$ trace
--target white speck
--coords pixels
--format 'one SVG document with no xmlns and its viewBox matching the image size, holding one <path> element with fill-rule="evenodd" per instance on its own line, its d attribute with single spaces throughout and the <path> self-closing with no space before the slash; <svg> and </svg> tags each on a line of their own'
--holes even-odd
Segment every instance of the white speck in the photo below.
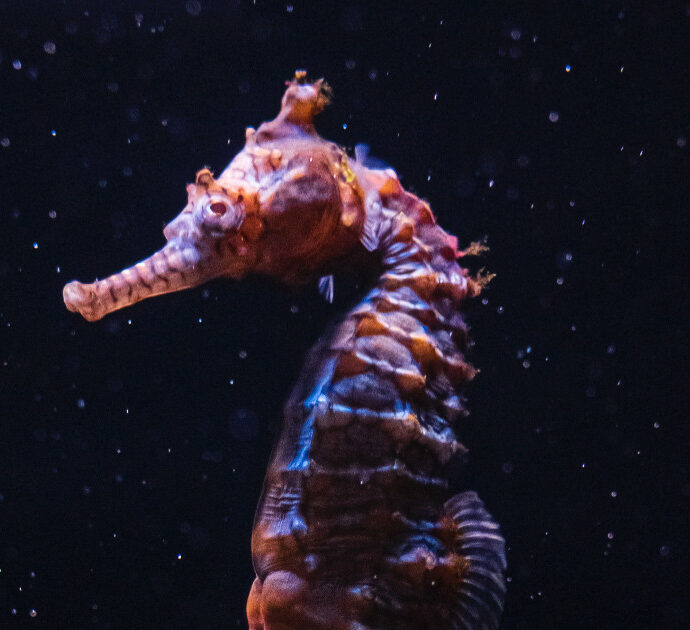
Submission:
<svg viewBox="0 0 690 630">
<path fill-rule="evenodd" d="M 558 277 L 556 281 L 557 285 L 562 286 L 564 282 L 564 278 L 562 277 Z"/>
<path fill-rule="evenodd" d="M 484 297 L 483 297 L 481 301 L 482 305 L 486 306 L 489 302 L 488 298 Z"/>
<path fill-rule="evenodd" d="M 22 64 L 21 60 L 17 59 L 15 59 L 14 61 L 13 59 L 12 65 L 15 70 L 19 70 L 22 68 Z"/>
<path fill-rule="evenodd" d="M 85 402 L 83 398 L 79 398 L 77 401 L 77 404 L 78 408 L 83 409 L 85 406 Z"/>
<path fill-rule="evenodd" d="M 345 131 L 346 130 L 348 126 L 347 125 L 346 123 L 343 123 L 342 127 Z"/>
<path fill-rule="evenodd" d="M 512 38 L 515 42 L 516 41 L 520 40 L 522 34 L 520 30 L 516 28 L 515 28 L 511 30 L 510 34 L 511 40 Z"/>
<path fill-rule="evenodd" d="M 569 203 L 570 208 L 575 207 L 575 202 L 574 200 L 570 200 Z"/>
<path fill-rule="evenodd" d="M 54 219 L 57 217 L 57 214 L 55 210 L 54 209 L 50 209 L 48 213 L 49 218 Z"/>
<path fill-rule="evenodd" d="M 503 306 L 499 306 L 497 309 L 497 313 L 499 314 L 503 314 L 504 312 L 504 308 Z"/>
<path fill-rule="evenodd" d="M 294 9 L 293 5 L 289 4 L 286 6 L 286 10 L 288 13 L 292 13 Z"/>
<path fill-rule="evenodd" d="M 234 379 L 230 378 L 232 379 L 228 379 L 230 380 L 228 381 L 230 385 L 234 385 L 235 382 Z"/>
<path fill-rule="evenodd" d="M 29 614 L 29 615 L 31 618 L 35 618 L 37 615 L 38 614 L 36 610 L 34 609 L 30 609 Z"/>
<path fill-rule="evenodd" d="M 51 55 L 55 53 L 56 51 L 56 45 L 53 41 L 49 40 L 43 44 L 43 48 L 44 52 Z"/>
<path fill-rule="evenodd" d="M 525 350 L 527 354 L 531 353 L 532 349 L 531 346 L 527 346 Z"/>
<path fill-rule="evenodd" d="M 493 188 L 494 184 L 495 183 L 493 179 L 492 178 L 489 182 L 489 188 Z"/>
<path fill-rule="evenodd" d="M 238 353 L 239 358 L 242 359 L 246 359 L 248 355 L 247 351 L 245 350 L 240 350 Z"/>
<path fill-rule="evenodd" d="M 586 463 L 582 463 L 581 466 L 582 470 L 583 469 L 586 467 Z"/>
<path fill-rule="evenodd" d="M 58 273 L 58 275 L 61 271 L 61 270 L 60 266 L 57 266 L 56 269 L 56 273 Z"/>
<path fill-rule="evenodd" d="M 522 363 L 523 368 L 527 369 L 527 368 L 531 367 L 529 366 L 531 365 L 529 360 L 524 360 Z"/>
<path fill-rule="evenodd" d="M 203 322 L 203 318 L 199 317 L 198 319 L 198 323 L 202 324 L 201 323 Z"/>
<path fill-rule="evenodd" d="M 614 537 L 614 533 L 612 532 L 608 532 L 607 534 L 607 538 L 610 540 L 612 540 Z"/>
<path fill-rule="evenodd" d="M 143 20 L 143 14 L 139 13 L 135 13 L 134 16 L 135 21 L 138 28 L 141 27 L 141 24 Z"/>
<path fill-rule="evenodd" d="M 582 219 L 581 224 L 583 226 L 585 225 L 586 221 L 586 219 Z"/>
<path fill-rule="evenodd" d="M 624 66 L 621 66 L 620 69 L 620 73 L 623 73 L 624 69 Z"/>
<path fill-rule="evenodd" d="M 435 93 L 433 99 L 434 101 L 438 100 L 438 93 Z"/>
<path fill-rule="evenodd" d="M 615 353 L 615 349 L 616 349 L 614 344 L 610 344 L 607 348 L 607 353 L 610 355 Z"/>
<path fill-rule="evenodd" d="M 653 424 L 653 428 L 656 429 L 658 429 L 660 427 L 660 423 L 657 421 L 656 420 Z"/>
<path fill-rule="evenodd" d="M 644 153 L 644 149 L 642 149 L 641 151 L 640 149 L 639 156 L 642 156 Z"/>
<path fill-rule="evenodd" d="M 183 554 L 178 554 L 177 557 L 178 560 L 181 560 L 183 556 L 181 555 Z"/>
<path fill-rule="evenodd" d="M 551 111 L 548 116 L 549 120 L 553 123 L 554 123 L 558 122 L 559 118 L 559 113 L 556 111 Z"/>
<path fill-rule="evenodd" d="M 4 149 L 5 148 L 9 147 L 11 143 L 9 138 L 7 137 L 2 137 L 4 138 L 0 139 L 0 147 L 1 145 Z"/>
<path fill-rule="evenodd" d="M 670 553 L 670 547 L 667 545 L 662 545 L 659 550 L 659 554 L 663 557 L 667 557 Z"/>
<path fill-rule="evenodd" d="M 612 498 L 616 498 L 617 496 L 617 491 L 613 490 L 612 490 L 610 494 L 610 495 Z"/>
</svg>

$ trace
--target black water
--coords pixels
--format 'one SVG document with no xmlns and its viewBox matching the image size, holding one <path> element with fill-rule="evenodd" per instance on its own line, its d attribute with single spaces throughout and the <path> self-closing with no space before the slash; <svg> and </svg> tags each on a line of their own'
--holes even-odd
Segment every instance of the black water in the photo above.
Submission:
<svg viewBox="0 0 690 630">
<path fill-rule="evenodd" d="M 690 116 L 687 101 L 690 5 L 684 2 L 478 3 L 194 1 L 17 3 L 3 0 L 0 14 L 0 628 L 244 628 L 244 602 L 253 576 L 249 553 L 250 525 L 282 406 L 307 349 L 355 289 L 337 286 L 334 305 L 321 301 L 314 285 L 297 292 L 257 280 L 240 284 L 213 282 L 205 288 L 151 300 L 90 325 L 64 309 L 60 292 L 65 281 L 103 277 L 150 254 L 164 242 L 160 230 L 185 204 L 184 186 L 203 165 L 219 172 L 243 144 L 244 128 L 276 115 L 285 80 L 302 67 L 332 83 L 336 100 L 318 123 L 323 135 L 349 147 L 367 141 L 373 155 L 396 168 L 405 186 L 429 200 L 442 225 L 465 243 L 487 235 L 492 250 L 483 263 L 498 276 L 471 311 L 475 363 L 483 370 L 468 393 L 472 414 L 462 432 L 472 458 L 461 483 L 478 491 L 501 524 L 509 545 L 509 580 L 503 628 L 682 628 L 687 626 L 689 472 L 687 414 L 688 295 L 682 260 L 687 246 Z"/>
</svg>

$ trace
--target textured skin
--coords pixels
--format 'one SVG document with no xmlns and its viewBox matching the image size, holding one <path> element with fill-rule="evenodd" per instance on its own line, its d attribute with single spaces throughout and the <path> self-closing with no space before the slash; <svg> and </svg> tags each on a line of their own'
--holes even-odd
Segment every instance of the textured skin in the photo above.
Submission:
<svg viewBox="0 0 690 630">
<path fill-rule="evenodd" d="M 249 273 L 269 274 L 291 284 L 315 279 L 369 251 L 380 266 L 380 277 L 365 299 L 342 319 L 312 350 L 301 378 L 285 407 L 283 430 L 268 469 L 252 537 L 252 553 L 256 576 L 246 609 L 251 630 L 321 630 L 497 628 L 504 595 L 505 546 L 497 527 L 473 491 L 451 496 L 448 489 L 449 465 L 464 449 L 454 436 L 453 423 L 466 414 L 459 391 L 476 373 L 464 358 L 469 338 L 460 312 L 463 299 L 477 295 L 481 286 L 457 265 L 457 242 L 437 225 L 428 205 L 402 188 L 393 170 L 371 170 L 316 134 L 312 119 L 327 104 L 329 91 L 323 82 L 309 83 L 300 71 L 288 85 L 278 118 L 248 131 L 246 145 L 217 180 L 204 169 L 188 187 L 188 206 L 163 230 L 168 242 L 162 250 L 131 268 L 90 285 L 72 282 L 63 289 L 66 306 L 91 320 L 150 296 L 194 286 L 219 275 L 239 278 Z"/>
</svg>

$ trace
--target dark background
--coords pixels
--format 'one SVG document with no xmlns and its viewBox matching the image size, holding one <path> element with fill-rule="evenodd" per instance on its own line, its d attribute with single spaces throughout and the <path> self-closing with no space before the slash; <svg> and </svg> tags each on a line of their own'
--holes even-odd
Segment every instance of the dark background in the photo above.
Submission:
<svg viewBox="0 0 690 630">
<path fill-rule="evenodd" d="M 469 314 L 476 345 L 471 358 L 482 372 L 468 392 L 472 413 L 461 434 L 472 455 L 461 485 L 477 489 L 503 528 L 509 547 L 509 581 L 503 628 L 687 628 L 689 470 L 686 426 L 688 309 L 687 277 L 682 271 L 687 240 L 690 124 L 688 103 L 690 4 L 683 2 L 444 2 L 430 3 L 261 1 L 4 2 L 0 15 L 0 628 L 245 628 L 244 604 L 253 575 L 249 550 L 253 513 L 284 401 L 308 348 L 353 294 L 347 280 L 336 280 L 336 303 L 321 301 L 314 286 L 291 291 L 266 281 L 224 282 L 148 301 L 91 325 L 65 310 L 60 295 L 64 282 L 106 276 L 154 252 L 163 242 L 161 229 L 186 203 L 184 186 L 204 164 L 219 172 L 243 144 L 244 128 L 276 115 L 285 80 L 302 67 L 332 83 L 336 99 L 317 125 L 324 136 L 348 146 L 368 141 L 373 154 L 395 167 L 406 187 L 429 200 L 443 227 L 459 236 L 461 246 L 487 234 L 492 250 L 482 263 L 498 275 Z"/>
</svg>

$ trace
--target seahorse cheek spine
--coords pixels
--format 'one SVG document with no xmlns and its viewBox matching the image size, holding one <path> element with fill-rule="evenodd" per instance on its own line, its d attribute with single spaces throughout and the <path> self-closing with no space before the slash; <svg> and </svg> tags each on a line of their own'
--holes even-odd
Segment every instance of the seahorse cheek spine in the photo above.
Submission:
<svg viewBox="0 0 690 630">
<path fill-rule="evenodd" d="M 251 630 L 333 630 L 497 628 L 504 596 L 505 545 L 497 527 L 473 491 L 449 497 L 449 463 L 466 449 L 457 441 L 453 423 L 465 413 L 460 389 L 475 373 L 464 357 L 469 340 L 461 312 L 464 299 L 477 294 L 481 286 L 457 265 L 457 241 L 438 226 L 428 205 L 403 189 L 393 170 L 376 170 L 351 159 L 337 146 L 318 137 L 312 121 L 328 101 L 329 91 L 324 82 L 307 83 L 305 73 L 297 73 L 285 92 L 278 118 L 246 132 L 246 146 L 217 179 L 205 168 L 187 188 L 187 206 L 163 231 L 168 243 L 160 252 L 124 271 L 92 284 L 68 283 L 63 292 L 67 307 L 91 320 L 150 296 L 191 287 L 218 276 L 240 278 L 250 272 L 271 275 L 293 284 L 325 273 L 367 250 L 375 254 L 382 273 L 368 294 L 309 354 L 304 372 L 285 407 L 283 429 L 269 467 L 252 537 L 252 552 L 257 576 L 249 596 L 247 613 Z"/>
</svg>

